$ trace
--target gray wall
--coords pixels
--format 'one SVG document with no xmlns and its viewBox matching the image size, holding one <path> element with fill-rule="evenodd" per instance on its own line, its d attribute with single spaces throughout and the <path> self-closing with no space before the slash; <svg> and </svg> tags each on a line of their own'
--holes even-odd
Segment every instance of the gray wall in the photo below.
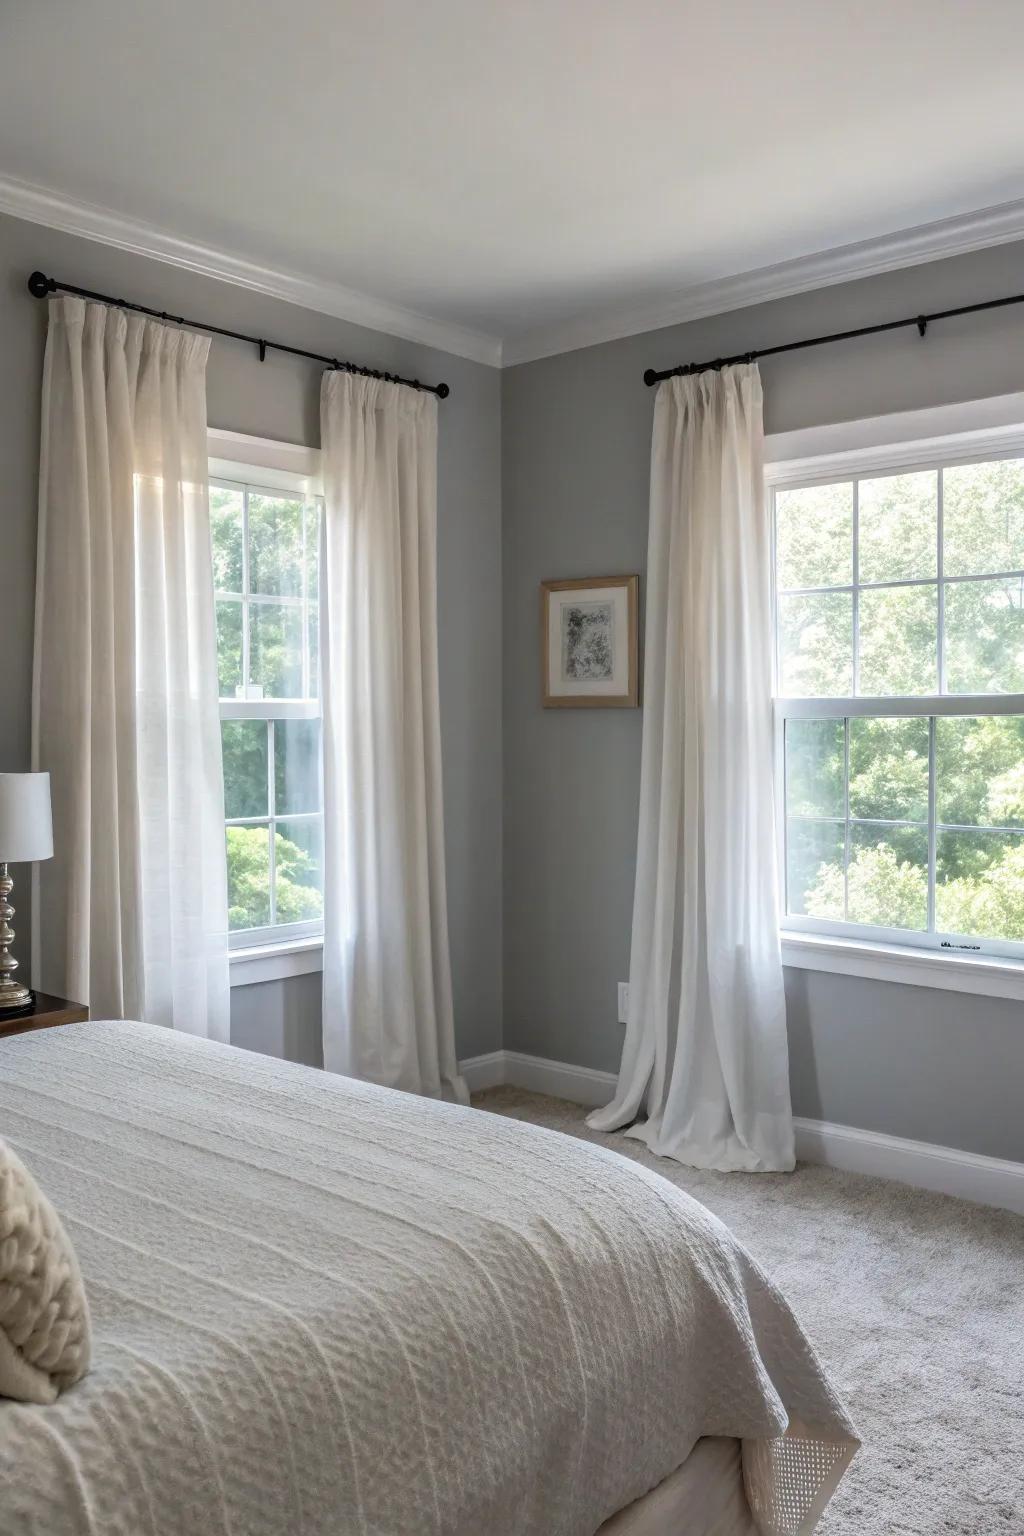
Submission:
<svg viewBox="0 0 1024 1536">
<path fill-rule="evenodd" d="M 233 1043 L 265 1054 L 316 1067 L 323 1067 L 321 1019 L 321 973 L 316 972 L 276 981 L 233 987 L 231 997 L 231 1035 Z"/>
<path fill-rule="evenodd" d="M 652 393 L 641 381 L 644 370 L 1021 291 L 1024 286 L 1024 247 L 1008 246 L 517 366 L 503 374 L 505 857 L 505 1047 L 599 1069 L 616 1069 L 624 1034 L 616 1019 L 616 981 L 627 978 L 638 799 L 641 726 L 640 711 L 543 711 L 539 698 L 538 583 L 544 579 L 645 570 Z M 796 1113 L 1010 1158 L 1024 1158 L 1024 1124 L 1018 1109 L 1024 1073 L 1024 1008 L 1008 1002 L 804 972 L 787 974 L 794 1104 Z M 1024 388 L 1024 309 L 1011 309 L 937 324 L 922 343 L 913 330 L 764 361 L 766 431 L 775 432 L 1011 392 Z"/>
<path fill-rule="evenodd" d="M 0 611 L 4 651 L 0 671 L 0 771 L 28 768 L 40 387 L 46 309 L 25 291 L 26 276 L 36 267 L 64 280 L 233 328 L 450 385 L 452 396 L 440 406 L 439 487 L 439 637 L 449 908 L 458 1050 L 465 1057 L 501 1046 L 501 712 L 495 616 L 500 607 L 500 375 L 494 370 L 153 261 L 0 215 Z M 253 348 L 214 340 L 207 374 L 210 425 L 282 440 L 319 445 L 319 370 L 317 365 L 271 353 L 261 366 Z M 231 1027 L 235 1041 L 315 1060 L 319 1033 L 318 978 L 306 976 L 290 982 L 235 989 Z M 28 956 L 27 888 L 22 880 L 18 948 Z"/>
</svg>

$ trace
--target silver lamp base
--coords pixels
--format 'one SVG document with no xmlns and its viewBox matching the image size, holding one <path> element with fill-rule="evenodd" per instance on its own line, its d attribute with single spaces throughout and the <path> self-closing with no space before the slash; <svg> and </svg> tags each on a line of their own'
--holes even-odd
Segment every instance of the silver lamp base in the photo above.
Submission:
<svg viewBox="0 0 1024 1536">
<path fill-rule="evenodd" d="M 0 862 L 0 1013 L 29 1006 L 33 1000 L 33 994 L 30 989 L 16 981 L 11 973 L 18 969 L 18 962 L 9 952 L 15 936 L 9 920 L 14 916 L 14 909 L 9 900 L 13 885 L 6 862 Z"/>
<path fill-rule="evenodd" d="M 33 991 L 8 977 L 0 977 L 0 1014 L 6 1011 L 20 1009 L 30 1006 L 34 999 Z"/>
</svg>

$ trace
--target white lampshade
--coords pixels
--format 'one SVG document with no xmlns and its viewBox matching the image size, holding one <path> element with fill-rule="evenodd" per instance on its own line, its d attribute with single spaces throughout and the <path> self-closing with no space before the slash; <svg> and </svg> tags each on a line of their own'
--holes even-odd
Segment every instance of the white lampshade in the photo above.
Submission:
<svg viewBox="0 0 1024 1536">
<path fill-rule="evenodd" d="M 22 863 L 49 859 L 53 854 L 52 824 L 49 773 L 0 773 L 0 863 Z"/>
</svg>

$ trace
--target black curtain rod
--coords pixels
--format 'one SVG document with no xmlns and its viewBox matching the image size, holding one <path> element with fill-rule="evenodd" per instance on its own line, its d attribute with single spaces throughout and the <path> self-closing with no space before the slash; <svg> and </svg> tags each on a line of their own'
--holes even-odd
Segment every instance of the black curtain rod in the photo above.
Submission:
<svg viewBox="0 0 1024 1536">
<path fill-rule="evenodd" d="M 742 363 L 750 363 L 762 358 L 856 338 L 879 334 L 905 328 L 916 327 L 921 337 L 925 335 L 928 325 L 933 322 L 1024 303 L 1024 293 L 888 322 L 871 325 L 749 351 L 745 353 L 698 363 L 683 364 L 666 370 L 647 369 L 644 374 L 644 383 L 649 386 L 673 377 L 691 375 Z"/>
<path fill-rule="evenodd" d="M 218 336 L 252 344 L 258 348 L 260 362 L 264 361 L 268 349 L 316 361 L 336 370 L 385 380 L 435 394 L 442 400 L 449 396 L 450 390 L 446 383 L 431 385 L 285 344 L 155 310 L 146 306 L 54 280 L 37 270 L 28 278 L 28 288 L 34 297 L 41 298 L 56 292 L 63 292 Z"/>
</svg>

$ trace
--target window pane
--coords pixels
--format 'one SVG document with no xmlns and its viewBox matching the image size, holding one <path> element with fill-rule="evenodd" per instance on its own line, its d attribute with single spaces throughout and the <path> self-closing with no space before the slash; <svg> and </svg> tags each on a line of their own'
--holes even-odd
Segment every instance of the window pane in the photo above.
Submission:
<svg viewBox="0 0 1024 1536">
<path fill-rule="evenodd" d="M 912 695 L 937 691 L 937 594 L 934 586 L 865 589 L 860 595 L 859 637 L 860 651 L 859 693 L 865 696 Z"/>
<path fill-rule="evenodd" d="M 227 848 L 229 927 L 232 931 L 269 925 L 270 919 L 270 885 L 269 828 L 263 827 L 230 827 L 226 828 Z"/>
<path fill-rule="evenodd" d="M 928 829 L 880 827 L 855 824 L 850 828 L 851 846 L 848 874 L 848 896 L 847 915 L 849 921 L 904 929 L 923 930 L 927 927 L 928 895 Z"/>
<path fill-rule="evenodd" d="M 311 604 L 308 613 L 309 676 L 309 697 L 314 698 L 319 697 L 319 675 L 320 665 L 319 642 L 319 625 L 318 608 Z"/>
<path fill-rule="evenodd" d="M 937 471 L 924 471 L 861 481 L 859 485 L 859 580 L 864 583 L 932 577 L 937 574 Z"/>
<path fill-rule="evenodd" d="M 936 815 L 939 823 L 967 826 L 1024 826 L 1024 716 L 988 717 L 937 717 L 936 722 Z"/>
<path fill-rule="evenodd" d="M 776 492 L 776 543 L 777 581 L 779 589 L 848 584 L 852 582 L 853 487 L 851 482 Z"/>
<path fill-rule="evenodd" d="M 276 922 L 280 924 L 320 920 L 323 915 L 322 880 L 322 832 L 320 818 L 307 821 L 278 823 L 275 844 L 276 874 Z"/>
<path fill-rule="evenodd" d="M 786 770 L 785 788 L 787 813 L 792 816 L 844 817 L 845 813 L 844 772 L 844 724 L 842 719 L 814 720 L 794 720 L 787 721 L 785 730 Z"/>
<path fill-rule="evenodd" d="M 1024 579 L 982 580 L 947 584 L 945 590 L 946 688 L 949 693 L 983 693 L 1024 692 L 1024 608 Z"/>
<path fill-rule="evenodd" d="M 787 910 L 794 914 L 805 914 L 821 918 L 843 919 L 844 914 L 844 869 L 845 829 L 843 823 L 805 821 L 791 816 L 787 822 Z"/>
<path fill-rule="evenodd" d="M 217 600 L 216 607 L 219 693 L 221 698 L 235 698 L 242 684 L 242 605 L 240 601 Z"/>
<path fill-rule="evenodd" d="M 936 927 L 940 932 L 1008 940 L 1024 940 L 1024 834 L 977 831 L 939 831 L 936 839 Z"/>
<path fill-rule="evenodd" d="M 989 463 L 953 467 L 943 471 L 943 512 L 944 568 L 948 575 L 965 575 L 1024 569 L 1024 460 L 1007 460 Z"/>
<path fill-rule="evenodd" d="M 242 534 L 242 514 L 243 496 L 240 490 L 210 486 L 211 536 L 215 590 L 240 593 L 243 589 Z"/>
<path fill-rule="evenodd" d="M 785 697 L 843 697 L 852 694 L 852 596 L 848 593 L 827 593 L 779 597 L 780 689 Z"/>
<path fill-rule="evenodd" d="M 250 592 L 277 596 L 301 596 L 303 589 L 303 504 L 302 499 L 265 495 L 251 490 L 248 504 L 249 570 Z"/>
<path fill-rule="evenodd" d="M 268 797 L 268 730 L 266 720 L 229 720 L 221 722 L 225 805 L 226 818 L 264 817 L 269 814 Z"/>
<path fill-rule="evenodd" d="M 274 723 L 275 741 L 275 812 L 277 816 L 318 811 L 321 807 L 320 780 L 320 722 L 316 720 L 279 720 Z"/>
<path fill-rule="evenodd" d="M 320 529 L 320 510 L 319 503 L 308 503 L 305 508 L 306 528 L 306 594 L 313 603 L 319 600 L 319 551 Z"/>
<path fill-rule="evenodd" d="M 853 717 L 850 721 L 850 814 L 854 817 L 876 820 L 927 821 L 929 778 L 929 726 L 927 718 Z"/>
<path fill-rule="evenodd" d="M 250 666 L 251 682 L 262 687 L 264 698 L 299 698 L 303 694 L 302 639 L 302 610 L 299 604 L 255 603 L 249 604 L 250 638 Z"/>
</svg>

